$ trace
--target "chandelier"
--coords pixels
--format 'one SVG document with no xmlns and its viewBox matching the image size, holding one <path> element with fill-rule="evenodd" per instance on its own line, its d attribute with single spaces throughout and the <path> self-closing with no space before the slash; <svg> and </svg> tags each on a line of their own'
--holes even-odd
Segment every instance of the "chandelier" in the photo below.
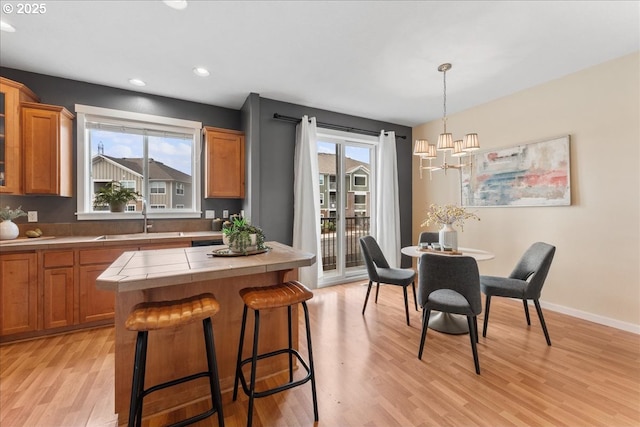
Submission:
<svg viewBox="0 0 640 427">
<path fill-rule="evenodd" d="M 413 154 L 419 157 L 420 162 L 419 167 L 421 179 L 423 170 L 433 171 L 442 170 L 446 171 L 451 168 L 459 170 L 466 166 L 471 165 L 463 163 L 461 158 L 471 152 L 479 149 L 480 147 L 477 133 L 472 133 L 466 134 L 464 140 L 453 140 L 452 134 L 447 131 L 446 87 L 446 72 L 452 68 L 451 63 L 445 63 L 438 66 L 438 71 L 443 73 L 443 86 L 444 90 L 443 103 L 443 125 L 444 131 L 439 135 L 437 145 L 430 144 L 428 140 L 424 139 L 416 139 Z M 437 158 L 438 151 L 442 151 L 444 156 L 443 163 L 439 166 L 432 166 L 432 160 Z M 458 163 L 456 164 L 447 162 L 447 153 L 450 152 L 452 157 L 458 157 Z M 428 160 L 428 165 L 423 164 L 424 160 Z"/>
</svg>

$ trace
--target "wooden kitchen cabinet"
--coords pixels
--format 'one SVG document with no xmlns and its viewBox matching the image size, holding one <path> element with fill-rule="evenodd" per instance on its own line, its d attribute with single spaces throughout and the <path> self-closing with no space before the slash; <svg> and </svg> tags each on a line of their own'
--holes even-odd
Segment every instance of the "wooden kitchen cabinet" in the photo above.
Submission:
<svg viewBox="0 0 640 427">
<path fill-rule="evenodd" d="M 95 282 L 98 276 L 114 261 L 123 253 L 128 250 L 137 250 L 137 247 L 122 247 L 116 248 L 85 249 L 79 251 L 79 281 L 80 289 L 79 312 L 79 320 L 81 324 L 84 323 L 114 320 L 115 316 L 115 293 L 98 289 Z"/>
<path fill-rule="evenodd" d="M 75 306 L 74 253 L 73 249 L 64 251 L 48 251 L 43 253 L 43 325 L 44 329 L 49 329 L 72 326 L 75 323 L 74 318 Z"/>
<path fill-rule="evenodd" d="M 38 327 L 38 300 L 37 259 L 35 251 L 26 253 L 0 254 L 0 336 L 36 331 Z"/>
<path fill-rule="evenodd" d="M 63 107 L 35 103 L 23 102 L 21 109 L 22 142 L 24 153 L 24 194 L 56 195 L 70 198 L 73 194 L 72 135 L 73 127 L 73 115 Z"/>
<path fill-rule="evenodd" d="M 210 127 L 204 127 L 205 143 L 205 198 L 244 198 L 245 194 L 245 144 L 243 132 Z"/>
<path fill-rule="evenodd" d="M 0 76 L 0 193 L 23 194 L 22 153 L 20 118 L 20 106 L 22 102 L 39 102 L 38 97 L 28 88 L 23 84 L 4 78 Z"/>
</svg>

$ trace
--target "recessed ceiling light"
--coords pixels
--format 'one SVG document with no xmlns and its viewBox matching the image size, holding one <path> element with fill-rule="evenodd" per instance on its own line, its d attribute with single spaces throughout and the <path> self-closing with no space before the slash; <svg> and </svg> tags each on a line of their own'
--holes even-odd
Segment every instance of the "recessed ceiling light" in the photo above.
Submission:
<svg viewBox="0 0 640 427">
<path fill-rule="evenodd" d="M 133 79 L 129 79 L 129 83 L 130 83 L 133 85 L 143 87 L 141 86 L 146 86 L 146 84 L 145 82 L 141 80 L 136 78 L 131 78 Z"/>
<path fill-rule="evenodd" d="M 1 31 L 10 32 L 14 32 L 17 30 L 12 25 L 4 21 L 0 21 L 0 29 Z"/>
<path fill-rule="evenodd" d="M 202 67 L 194 67 L 193 70 L 194 74 L 199 75 L 197 76 L 205 77 L 210 75 L 210 73 L 206 68 Z"/>
<path fill-rule="evenodd" d="M 168 6 L 174 9 L 178 10 L 182 10 L 186 8 L 187 6 L 187 1 L 185 0 L 163 0 L 164 3 Z"/>
</svg>

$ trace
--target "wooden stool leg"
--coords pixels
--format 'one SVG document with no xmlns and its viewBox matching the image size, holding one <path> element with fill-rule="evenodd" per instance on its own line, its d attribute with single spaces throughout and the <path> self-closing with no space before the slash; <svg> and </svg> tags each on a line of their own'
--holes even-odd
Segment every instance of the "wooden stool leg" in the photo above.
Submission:
<svg viewBox="0 0 640 427">
<path fill-rule="evenodd" d="M 140 426 L 143 402 L 143 399 L 141 395 L 144 385 L 144 381 L 146 362 L 146 358 L 148 335 L 148 331 L 141 331 L 137 333 L 136 347 L 134 361 L 134 370 L 133 374 L 128 425 L 129 427 Z"/>
<path fill-rule="evenodd" d="M 238 383 L 240 379 L 241 371 L 241 365 L 244 339 L 248 308 L 246 305 L 244 307 L 240 337 L 236 368 L 236 372 L 235 376 L 233 396 L 233 401 L 236 401 L 237 397 L 238 387 Z"/>
<path fill-rule="evenodd" d="M 218 423 L 219 427 L 224 427 L 224 419 L 222 406 L 222 402 L 216 356 L 212 324 L 211 318 L 203 319 L 203 326 L 209 372 L 209 376 L 212 404 L 212 406 L 217 410 L 218 416 Z"/>
</svg>

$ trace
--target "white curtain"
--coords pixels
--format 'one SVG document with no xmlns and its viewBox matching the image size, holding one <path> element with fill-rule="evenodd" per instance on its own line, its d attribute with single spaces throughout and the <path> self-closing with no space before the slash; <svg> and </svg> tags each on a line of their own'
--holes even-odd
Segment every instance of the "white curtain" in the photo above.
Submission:
<svg viewBox="0 0 640 427">
<path fill-rule="evenodd" d="M 293 247 L 316 255 L 316 262 L 313 266 L 299 268 L 299 280 L 309 288 L 317 288 L 319 279 L 322 275 L 322 261 L 320 241 L 320 202 L 319 173 L 317 151 L 317 131 L 315 118 L 310 119 L 305 115 L 297 126 L 294 165 L 294 211 L 293 234 Z"/>
<path fill-rule="evenodd" d="M 379 137 L 377 156 L 376 203 L 375 209 L 376 215 L 376 239 L 390 266 L 396 268 L 400 267 L 400 260 L 401 256 L 399 203 L 398 188 L 397 158 L 396 149 L 395 132 L 386 133 L 382 131 Z"/>
</svg>

